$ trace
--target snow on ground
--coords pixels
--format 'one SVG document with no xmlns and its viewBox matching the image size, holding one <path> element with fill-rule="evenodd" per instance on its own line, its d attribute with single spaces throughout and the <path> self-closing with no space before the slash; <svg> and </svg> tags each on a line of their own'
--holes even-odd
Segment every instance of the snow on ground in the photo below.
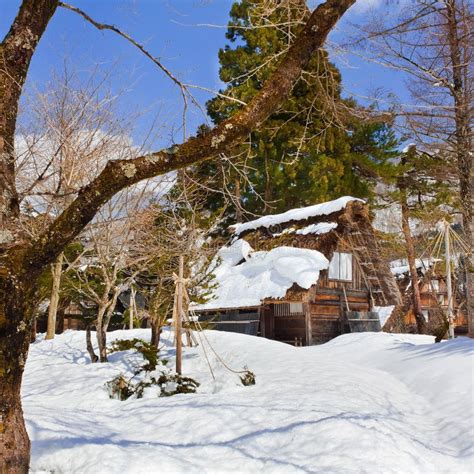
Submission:
<svg viewBox="0 0 474 474">
<path fill-rule="evenodd" d="M 236 376 L 219 365 L 215 355 L 209 354 L 218 381 L 212 381 L 201 347 L 184 349 L 183 371 L 202 383 L 198 393 L 164 398 L 147 398 L 122 402 L 108 398 L 103 384 L 120 371 L 130 371 L 133 360 L 129 353 L 114 353 L 107 364 L 90 364 L 85 353 L 85 333 L 69 331 L 51 341 L 40 341 L 32 345 L 25 373 L 23 400 L 28 429 L 32 440 L 32 470 L 60 473 L 264 472 L 397 473 L 468 473 L 474 470 L 473 362 L 474 341 L 464 338 L 433 345 L 433 337 L 371 333 L 343 335 L 324 345 L 298 348 L 256 337 L 206 330 L 206 335 L 229 366 L 238 369 L 246 365 L 256 374 L 256 386 L 243 387 Z M 148 330 L 109 332 L 109 338 L 149 337 Z M 173 361 L 170 334 L 165 332 L 166 345 L 161 354 Z"/>
</svg>

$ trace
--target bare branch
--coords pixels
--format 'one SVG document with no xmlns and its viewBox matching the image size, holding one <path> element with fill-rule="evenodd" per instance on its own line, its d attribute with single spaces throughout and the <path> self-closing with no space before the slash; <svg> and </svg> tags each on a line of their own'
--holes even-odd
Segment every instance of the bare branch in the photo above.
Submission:
<svg viewBox="0 0 474 474">
<path fill-rule="evenodd" d="M 288 95 L 305 66 L 323 44 L 331 29 L 355 0 L 329 0 L 314 10 L 300 34 L 293 43 L 285 57 L 262 89 L 249 104 L 228 120 L 223 122 L 203 136 L 190 138 L 182 144 L 169 149 L 139 157 L 133 160 L 117 160 L 109 162 L 98 177 L 80 191 L 77 198 L 55 221 L 46 232 L 28 246 L 25 256 L 25 264 L 29 271 L 33 271 L 47 261 L 52 261 L 69 242 L 90 222 L 101 206 L 120 190 L 144 179 L 163 174 L 218 156 L 242 141 L 250 132 L 261 124 L 279 105 Z"/>
</svg>

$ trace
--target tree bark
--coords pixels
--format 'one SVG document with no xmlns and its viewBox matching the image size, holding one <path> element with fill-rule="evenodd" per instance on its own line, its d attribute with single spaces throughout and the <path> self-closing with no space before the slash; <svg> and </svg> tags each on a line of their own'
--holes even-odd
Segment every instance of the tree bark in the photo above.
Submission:
<svg viewBox="0 0 474 474">
<path fill-rule="evenodd" d="M 65 311 L 69 303 L 68 299 L 63 299 L 59 301 L 57 313 L 56 324 L 56 334 L 61 334 L 64 332 L 65 320 Z"/>
<path fill-rule="evenodd" d="M 20 392 L 24 368 L 27 356 L 31 333 L 32 306 L 29 302 L 33 300 L 33 292 L 28 290 L 22 285 L 25 275 L 20 278 L 16 278 L 10 275 L 12 278 L 0 279 L 0 456 L 2 473 L 28 473 L 30 454 L 30 444 L 23 417 Z"/>
<path fill-rule="evenodd" d="M 32 319 L 30 335 L 30 343 L 34 343 L 36 341 L 37 333 L 37 316 L 35 315 L 33 315 Z"/>
<path fill-rule="evenodd" d="M 155 321 L 151 321 L 151 343 L 154 347 L 158 348 L 160 341 L 161 334 L 162 330 L 161 325 L 160 325 Z"/>
<path fill-rule="evenodd" d="M 421 300 L 419 286 L 418 275 L 416 265 L 416 259 L 413 241 L 409 224 L 410 213 L 407 198 L 407 189 L 405 180 L 402 178 L 398 180 L 398 185 L 400 192 L 400 202 L 402 217 L 402 230 L 404 235 L 406 251 L 409 269 L 412 288 L 412 305 L 417 326 L 417 330 L 419 334 L 424 334 L 426 330 L 426 322 L 421 307 Z"/>
<path fill-rule="evenodd" d="M 107 353 L 107 349 L 106 332 L 102 327 L 101 330 L 97 329 L 97 338 L 99 349 L 99 362 L 103 363 L 108 362 Z"/>
<path fill-rule="evenodd" d="M 96 363 L 98 360 L 98 358 L 94 351 L 91 339 L 91 325 L 87 325 L 86 330 L 86 347 L 90 357 L 92 363 Z"/>
<path fill-rule="evenodd" d="M 459 31 L 460 25 L 460 20 L 457 16 L 456 0 L 445 0 L 451 71 L 453 79 L 452 93 L 454 101 L 455 113 L 455 149 L 458 170 L 461 208 L 463 219 L 463 227 L 466 239 L 470 248 L 466 264 L 468 326 L 469 334 L 474 338 L 474 260 L 473 256 L 474 240 L 473 225 L 474 193 L 474 173 L 472 153 L 471 116 L 472 98 L 470 94 L 470 86 L 466 82 L 465 78 L 469 78 L 469 74 L 465 74 L 465 70 L 470 66 L 462 58 L 462 50 L 460 37 L 464 36 L 463 31 Z M 470 36 L 466 37 L 463 41 L 470 41 Z"/>
<path fill-rule="evenodd" d="M 98 310 L 98 314 L 96 322 L 96 337 L 98 345 L 99 353 L 99 362 L 108 362 L 107 356 L 106 343 L 106 330 L 104 330 L 104 322 L 105 314 L 107 310 L 107 306 L 108 305 L 104 304 L 99 306 Z"/>
<path fill-rule="evenodd" d="M 58 308 L 59 300 L 60 287 L 62 272 L 63 258 L 64 254 L 62 252 L 54 263 L 51 266 L 52 282 L 52 286 L 48 314 L 47 331 L 45 339 L 53 339 L 55 335 L 56 331 L 56 320 Z"/>
</svg>

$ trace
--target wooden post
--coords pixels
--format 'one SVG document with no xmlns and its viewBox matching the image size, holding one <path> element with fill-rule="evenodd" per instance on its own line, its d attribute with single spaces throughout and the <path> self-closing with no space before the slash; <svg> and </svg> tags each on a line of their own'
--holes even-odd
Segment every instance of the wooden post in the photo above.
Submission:
<svg viewBox="0 0 474 474">
<path fill-rule="evenodd" d="M 56 321 L 59 299 L 62 269 L 64 255 L 62 252 L 58 257 L 56 261 L 51 265 L 52 283 L 52 287 L 48 312 L 47 331 L 45 339 L 53 339 L 55 336 L 56 325 Z"/>
<path fill-rule="evenodd" d="M 451 263 L 450 240 L 450 227 L 449 223 L 445 220 L 445 244 L 446 266 L 446 277 L 448 305 L 447 308 L 447 316 L 449 325 L 448 332 L 448 336 L 450 340 L 454 338 L 453 310 L 453 301 L 451 277 Z"/>
<path fill-rule="evenodd" d="M 175 326 L 176 344 L 176 372 L 181 375 L 182 373 L 182 343 L 181 334 L 183 302 L 183 292 L 182 283 L 184 275 L 184 259 L 183 255 L 179 255 L 179 276 L 177 284 L 177 306 Z"/>
<path fill-rule="evenodd" d="M 305 322 L 306 335 L 305 340 L 307 346 L 312 345 L 312 335 L 311 320 L 310 307 L 310 303 L 304 303 L 304 308 Z"/>
<path fill-rule="evenodd" d="M 134 323 L 135 303 L 135 289 L 132 282 L 130 291 L 130 295 L 129 314 L 129 329 L 133 329 L 134 327 Z"/>
</svg>

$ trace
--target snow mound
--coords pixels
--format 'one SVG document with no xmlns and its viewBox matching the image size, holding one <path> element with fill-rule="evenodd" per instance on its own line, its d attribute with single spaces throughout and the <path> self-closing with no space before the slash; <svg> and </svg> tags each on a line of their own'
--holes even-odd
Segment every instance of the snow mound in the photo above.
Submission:
<svg viewBox="0 0 474 474">
<path fill-rule="evenodd" d="M 216 287 L 213 291 L 211 299 L 205 303 L 192 308 L 201 310 L 206 309 L 246 307 L 259 306 L 264 298 L 283 298 L 287 291 L 295 283 L 305 290 L 317 283 L 320 271 L 328 268 L 329 262 L 323 254 L 315 250 L 287 247 L 283 246 L 267 251 L 252 252 L 250 246 L 245 240 L 239 239 L 229 247 L 225 247 L 219 251 L 220 263 L 213 272 L 216 280 Z"/>
<path fill-rule="evenodd" d="M 435 345 L 431 336 L 364 333 L 343 335 L 321 346 L 298 348 L 262 338 L 207 330 L 199 336 L 200 347 L 183 347 L 183 373 L 201 382 L 198 393 L 162 398 L 131 399 L 123 402 L 109 399 L 103 384 L 120 372 L 133 376 L 133 356 L 128 353 L 115 353 L 107 364 L 90 364 L 85 347 L 85 333 L 69 331 L 51 340 L 32 344 L 26 367 L 22 396 L 27 426 L 32 442 L 31 472 L 86 473 L 96 474 L 261 472 L 270 473 L 323 472 L 344 474 L 365 473 L 473 473 L 474 452 L 473 371 L 474 341 L 463 337 Z M 211 377 L 203 350 L 204 335 L 229 367 L 240 371 L 246 364 L 256 375 L 256 386 L 242 387 L 236 374 L 225 369 L 211 350 L 207 354 L 216 379 Z M 173 334 L 164 330 L 160 354 L 174 364 Z M 149 339 L 150 330 L 108 332 L 109 340 L 138 337 Z"/>
<path fill-rule="evenodd" d="M 218 255 L 222 260 L 226 264 L 232 266 L 236 265 L 243 260 L 247 260 L 249 255 L 253 250 L 249 243 L 243 239 L 238 239 L 230 246 L 224 246 L 219 250 Z"/>
<path fill-rule="evenodd" d="M 349 196 L 344 196 L 335 200 L 302 208 L 293 209 L 280 214 L 264 216 L 255 220 L 240 224 L 229 226 L 236 236 L 248 230 L 254 230 L 260 227 L 266 227 L 266 228 L 286 223 L 292 221 L 298 221 L 307 219 L 313 217 L 328 215 L 343 210 L 349 202 L 356 201 L 365 202 L 361 199 Z"/>
</svg>

